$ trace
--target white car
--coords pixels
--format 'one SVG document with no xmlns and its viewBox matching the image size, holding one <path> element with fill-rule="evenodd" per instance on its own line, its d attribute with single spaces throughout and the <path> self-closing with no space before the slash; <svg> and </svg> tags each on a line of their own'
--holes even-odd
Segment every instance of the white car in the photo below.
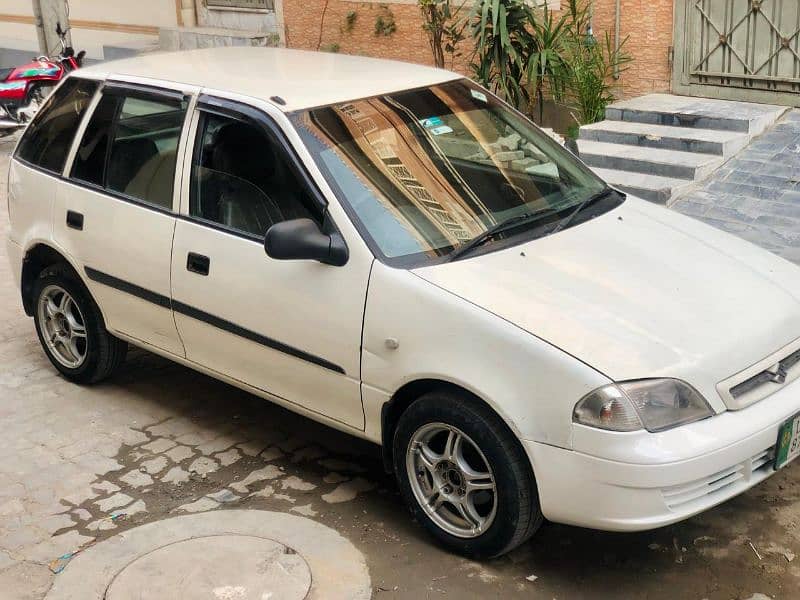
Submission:
<svg viewBox="0 0 800 600">
<path fill-rule="evenodd" d="M 735 496 L 775 472 L 800 453 L 800 271 L 788 262 L 723 232 L 611 189 L 572 155 L 488 91 L 452 72 L 374 59 L 275 49 L 225 48 L 135 58 L 78 70 L 57 89 L 17 145 L 9 174 L 10 255 L 24 306 L 54 367 L 73 382 L 92 383 L 110 375 L 132 343 L 379 445 L 417 519 L 446 546 L 467 555 L 488 558 L 508 551 L 532 536 L 544 519 L 605 530 L 639 531 L 679 521 Z"/>
</svg>

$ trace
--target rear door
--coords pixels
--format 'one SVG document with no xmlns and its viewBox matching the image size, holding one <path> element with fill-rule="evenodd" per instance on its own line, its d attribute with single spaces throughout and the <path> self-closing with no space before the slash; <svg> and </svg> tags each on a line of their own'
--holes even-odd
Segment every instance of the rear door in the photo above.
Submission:
<svg viewBox="0 0 800 600">
<path fill-rule="evenodd" d="M 266 114 L 247 105 L 201 96 L 193 121 L 193 155 L 187 154 L 184 175 L 182 216 L 176 226 L 172 268 L 173 304 L 177 325 L 190 360 L 318 414 L 360 429 L 365 425 L 360 394 L 360 351 L 363 314 L 371 261 L 364 253 L 352 253 L 346 265 L 339 267 L 308 260 L 280 261 L 267 256 L 263 247 L 265 231 L 275 222 L 306 217 L 334 228 L 325 201 L 275 123 Z"/>
<path fill-rule="evenodd" d="M 83 266 L 92 293 L 103 311 L 108 328 L 156 348 L 181 356 L 185 355 L 172 315 L 170 303 L 170 265 L 172 241 L 176 219 L 176 171 L 188 113 L 189 97 L 178 91 L 125 84 L 107 83 L 95 100 L 92 113 L 79 132 L 79 141 L 68 164 L 67 177 L 59 193 L 54 214 L 54 231 L 57 242 Z"/>
</svg>

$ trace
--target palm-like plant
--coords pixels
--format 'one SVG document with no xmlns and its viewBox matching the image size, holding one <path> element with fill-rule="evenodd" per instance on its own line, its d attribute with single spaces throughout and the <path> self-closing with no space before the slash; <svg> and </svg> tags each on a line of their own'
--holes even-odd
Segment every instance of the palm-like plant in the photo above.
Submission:
<svg viewBox="0 0 800 600">
<path fill-rule="evenodd" d="M 529 92 L 525 84 L 528 60 L 533 43 L 533 38 L 531 33 L 532 9 L 522 0 L 477 0 L 470 19 L 473 39 L 475 43 L 475 52 L 471 62 L 471 66 L 477 79 L 488 88 L 501 95 L 512 104 L 519 107 L 529 99 Z"/>
<path fill-rule="evenodd" d="M 476 46 L 471 65 L 478 80 L 518 108 L 523 108 L 532 98 L 538 106 L 540 123 L 543 117 L 543 97 L 547 91 L 555 100 L 566 104 L 579 124 L 594 122 L 603 118 L 606 105 L 614 100 L 612 73 L 631 60 L 623 48 L 625 40 L 618 49 L 614 47 L 607 33 L 603 43 L 597 43 L 591 33 L 591 19 L 588 0 L 569 0 L 565 11 L 558 15 L 544 6 L 541 11 L 532 8 L 523 0 L 476 0 L 470 19 L 472 36 Z"/>
<path fill-rule="evenodd" d="M 623 66 L 632 59 L 623 49 L 627 38 L 616 49 L 607 31 L 602 42 L 591 40 L 572 40 L 566 46 L 563 53 L 564 86 L 558 98 L 572 109 L 573 118 L 580 124 L 594 123 L 603 119 L 607 105 L 614 101 L 612 77 L 616 70 L 624 70 Z"/>
<path fill-rule="evenodd" d="M 566 14 L 569 18 L 569 34 L 564 37 L 561 52 L 561 72 L 559 76 L 559 87 L 555 91 L 556 98 L 567 105 L 572 111 L 572 115 L 578 125 L 593 123 L 604 119 L 606 106 L 615 100 L 613 93 L 614 81 L 613 75 L 622 71 L 625 65 L 633 59 L 624 50 L 627 37 L 616 48 L 606 31 L 602 42 L 598 42 L 591 33 L 591 21 L 587 0 L 570 0 Z"/>
<path fill-rule="evenodd" d="M 539 112 L 539 123 L 543 121 L 544 97 L 544 89 L 547 84 L 552 95 L 557 98 L 562 94 L 564 85 L 563 76 L 564 71 L 563 54 L 565 38 L 570 32 L 574 17 L 566 10 L 558 19 L 553 12 L 545 5 L 540 16 L 532 12 L 531 26 L 533 46 L 530 50 L 526 66 L 527 81 L 538 106 Z"/>
</svg>

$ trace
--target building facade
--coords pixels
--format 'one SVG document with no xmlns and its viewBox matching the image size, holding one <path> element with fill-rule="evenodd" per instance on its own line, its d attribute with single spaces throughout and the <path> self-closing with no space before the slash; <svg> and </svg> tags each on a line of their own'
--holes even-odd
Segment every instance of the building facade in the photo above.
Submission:
<svg viewBox="0 0 800 600">
<path fill-rule="evenodd" d="M 627 97 L 670 90 L 686 94 L 800 105 L 800 2 L 791 0 L 592 0 L 594 34 L 601 38 L 608 34 L 614 40 L 627 39 L 625 49 L 634 59 L 619 78 L 618 96 Z M 86 49 L 90 60 L 107 60 L 148 49 L 161 48 L 170 49 L 233 44 L 276 45 L 374 56 L 429 64 L 433 61 L 416 0 L 155 0 L 68 0 L 74 46 Z M 67 0 L 0 0 L 0 66 L 13 64 L 38 52 L 34 7 L 67 4 Z M 451 67 L 467 74 L 468 57 L 460 57 Z M 564 0 L 528 0 L 539 3 L 547 2 L 556 11 Z"/>
</svg>

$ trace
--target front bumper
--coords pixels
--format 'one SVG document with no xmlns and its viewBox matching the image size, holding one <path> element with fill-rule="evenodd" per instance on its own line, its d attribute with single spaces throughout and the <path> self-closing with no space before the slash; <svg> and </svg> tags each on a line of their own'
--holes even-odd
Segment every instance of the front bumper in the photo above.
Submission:
<svg viewBox="0 0 800 600">
<path fill-rule="evenodd" d="M 706 510 L 743 492 L 774 473 L 774 452 L 780 425 L 800 411 L 800 384 L 796 383 L 743 410 L 726 412 L 702 421 L 660 433 L 637 432 L 630 434 L 580 430 L 576 431 L 574 449 L 569 450 L 531 441 L 524 442 L 535 472 L 543 515 L 551 521 L 609 531 L 634 531 L 651 529 L 674 523 Z"/>
</svg>

